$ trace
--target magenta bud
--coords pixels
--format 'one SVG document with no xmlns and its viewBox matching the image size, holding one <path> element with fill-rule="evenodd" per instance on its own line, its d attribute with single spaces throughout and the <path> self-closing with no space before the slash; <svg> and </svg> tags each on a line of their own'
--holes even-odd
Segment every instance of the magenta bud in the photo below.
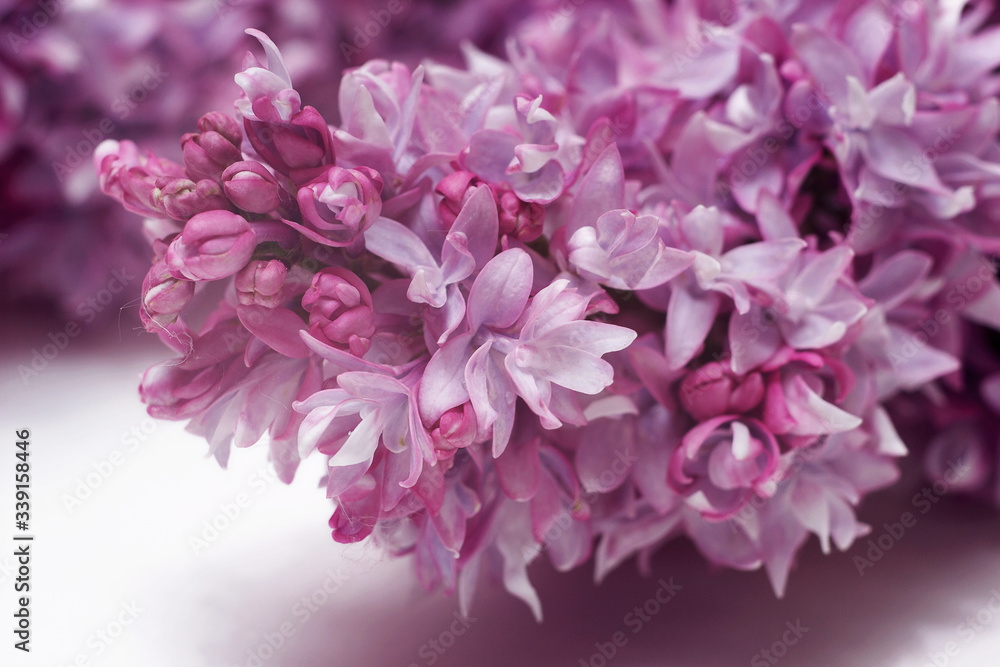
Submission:
<svg viewBox="0 0 1000 667">
<path fill-rule="evenodd" d="M 164 261 L 159 261 L 153 265 L 143 281 L 142 290 L 142 306 L 140 310 L 140 318 L 147 331 L 155 331 L 159 328 L 163 328 L 175 322 L 180 312 L 194 296 L 195 286 L 191 281 L 175 278 L 170 272 Z"/>
<path fill-rule="evenodd" d="M 289 175 L 296 184 L 300 185 L 314 177 L 315 171 L 325 164 L 331 164 L 334 158 L 330 130 L 326 122 L 316 109 L 308 106 L 293 114 L 288 122 L 265 122 L 243 119 L 248 140 L 263 161 L 280 173 Z"/>
<path fill-rule="evenodd" d="M 477 432 L 477 422 L 472 404 L 468 401 L 461 406 L 454 407 L 446 411 L 440 418 L 437 425 L 430 432 L 438 459 L 450 458 L 456 449 L 470 446 L 475 440 Z"/>
<path fill-rule="evenodd" d="M 187 179 L 182 166 L 149 153 L 143 156 L 133 142 L 106 140 L 95 149 L 95 163 L 102 192 L 121 202 L 126 209 L 144 216 L 160 218 L 168 217 L 158 199 L 158 187 L 174 179 Z"/>
<path fill-rule="evenodd" d="M 229 203 L 218 183 L 212 180 L 206 179 L 201 180 L 196 183 L 186 179 L 158 180 L 156 191 L 153 196 L 154 201 L 167 215 L 177 220 L 186 220 L 200 213 L 229 208 Z"/>
<path fill-rule="evenodd" d="M 748 412 L 759 404 L 764 395 L 764 383 L 759 374 L 754 373 L 742 378 L 737 378 L 730 369 L 728 362 L 715 361 L 707 364 L 689 373 L 684 379 L 680 388 L 680 400 L 685 409 L 698 421 L 702 421 L 725 414 L 738 414 Z"/>
<path fill-rule="evenodd" d="M 336 247 L 345 247 L 352 243 L 379 218 L 382 209 L 381 194 L 383 183 L 380 175 L 372 169 L 365 167 L 346 169 L 334 166 L 326 170 L 323 175 L 300 188 L 298 194 L 298 203 L 304 219 L 305 226 L 319 235 L 312 240 Z"/>
<path fill-rule="evenodd" d="M 228 211 L 216 210 L 197 214 L 188 221 L 183 230 L 171 243 L 167 250 L 165 261 L 173 277 L 191 280 L 214 280 L 233 275 L 246 265 L 251 258 L 257 243 L 257 238 L 247 221 L 240 216 Z"/>
<path fill-rule="evenodd" d="M 213 111 L 203 115 L 197 122 L 198 129 L 202 133 L 206 133 L 210 132 L 219 134 L 228 142 L 233 145 L 238 147 L 242 141 L 242 133 L 240 125 L 237 121 L 228 115 L 217 111 Z"/>
<path fill-rule="evenodd" d="M 185 169 L 192 178 L 219 181 L 225 168 L 235 162 L 241 160 L 242 154 L 239 147 L 242 139 L 239 127 L 234 120 L 218 112 L 213 112 L 202 117 L 198 123 L 200 133 L 188 133 L 181 138 Z"/>
<path fill-rule="evenodd" d="M 361 357 L 370 349 L 372 336 L 375 331 L 372 297 L 366 285 L 358 276 L 346 269 L 331 266 L 322 270 L 313 276 L 312 283 L 303 296 L 302 305 L 309 313 L 309 331 L 311 335 L 323 342 Z"/>
<path fill-rule="evenodd" d="M 521 201 L 512 191 L 498 192 L 499 233 L 503 235 L 511 236 L 525 243 L 529 243 L 539 238 L 542 234 L 545 217 L 545 208 L 538 203 Z"/>
<path fill-rule="evenodd" d="M 243 305 L 257 305 L 269 308 L 274 308 L 280 305 L 282 289 L 285 283 L 288 271 L 283 261 L 273 260 L 258 260 L 252 261 L 236 274 L 235 285 L 239 302 Z"/>
<path fill-rule="evenodd" d="M 240 209 L 253 213 L 263 214 L 271 212 L 280 205 L 279 188 L 277 181 L 271 173 L 260 163 L 251 161 L 239 161 L 226 168 L 222 175 L 223 188 L 227 197 Z"/>
<path fill-rule="evenodd" d="M 456 171 L 446 176 L 440 180 L 435 191 L 443 197 L 438 207 L 439 215 L 439 222 L 443 230 L 450 230 L 463 206 L 481 182 L 474 174 L 468 171 Z"/>
<path fill-rule="evenodd" d="M 207 408 L 217 398 L 225 372 L 225 366 L 219 362 L 204 367 L 188 368 L 174 361 L 159 364 L 148 369 L 143 376 L 139 388 L 140 397 L 148 407 L 149 414 L 157 418 L 172 419 L 183 419 L 193 417 Z"/>
</svg>

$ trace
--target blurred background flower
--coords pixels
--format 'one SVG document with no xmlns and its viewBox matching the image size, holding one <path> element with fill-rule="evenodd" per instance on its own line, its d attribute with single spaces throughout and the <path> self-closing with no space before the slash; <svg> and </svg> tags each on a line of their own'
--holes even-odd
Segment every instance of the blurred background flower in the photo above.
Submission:
<svg viewBox="0 0 1000 667">
<path fill-rule="evenodd" d="M 428 57 L 451 63 L 460 61 L 460 45 L 467 41 L 488 52 L 501 53 L 510 30 L 534 10 L 561 11 L 558 0 L 287 0 L 17 0 L 0 2 L 0 210 L 0 277 L 3 302 L 66 317 L 119 321 L 119 306 L 130 304 L 123 317 L 129 326 L 137 322 L 136 300 L 150 252 L 135 218 L 100 194 L 91 157 L 103 139 L 129 139 L 161 156 L 181 161 L 180 136 L 195 131 L 198 118 L 214 108 L 230 114 L 239 90 L 232 79 L 253 41 L 242 32 L 247 27 L 266 29 L 280 44 L 297 88 L 312 105 L 323 110 L 329 122 L 337 122 L 337 82 L 339 70 L 382 56 L 414 65 Z M 85 302 L 109 281 L 112 269 L 134 277 L 98 312 Z"/>
</svg>

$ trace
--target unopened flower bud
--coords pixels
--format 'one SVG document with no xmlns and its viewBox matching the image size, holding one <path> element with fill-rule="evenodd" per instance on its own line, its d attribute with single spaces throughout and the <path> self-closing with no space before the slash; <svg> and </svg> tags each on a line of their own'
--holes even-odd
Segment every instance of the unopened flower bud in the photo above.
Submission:
<svg viewBox="0 0 1000 667">
<path fill-rule="evenodd" d="M 467 401 L 461 406 L 453 407 L 442 414 L 436 426 L 430 432 L 438 459 L 450 458 L 456 449 L 468 447 L 475 441 L 477 430 L 477 422 L 474 410 L 471 403 Z"/>
<path fill-rule="evenodd" d="M 332 267 L 317 272 L 302 299 L 302 305 L 309 313 L 309 333 L 319 340 L 340 349 L 348 350 L 355 356 L 361 357 L 370 349 L 372 336 L 375 330 L 371 294 L 362 280 L 347 269 Z"/>
<path fill-rule="evenodd" d="M 281 293 L 285 283 L 288 272 L 287 268 L 281 260 L 253 260 L 237 273 L 235 280 L 235 285 L 239 302 L 243 305 L 257 305 L 272 308 L 280 305 Z"/>
<path fill-rule="evenodd" d="M 318 235 L 309 237 L 318 242 L 337 247 L 344 247 L 351 244 L 379 218 L 382 205 L 380 194 L 384 183 L 378 173 L 368 167 L 359 167 L 355 169 L 346 169 L 334 166 L 329 168 L 322 176 L 302 187 L 298 193 L 298 203 L 304 219 L 304 225 Z"/>
<path fill-rule="evenodd" d="M 499 234 L 514 237 L 523 243 L 529 243 L 541 237 L 545 216 L 545 208 L 538 203 L 521 201 L 512 191 L 498 192 Z"/>
<path fill-rule="evenodd" d="M 159 186 L 154 194 L 153 199 L 166 214 L 177 220 L 186 220 L 200 213 L 228 208 L 228 202 L 217 182 L 207 179 L 200 180 L 196 183 L 187 179 L 170 179 L 158 182 Z"/>
<path fill-rule="evenodd" d="M 199 133 L 189 133 L 184 135 L 181 140 L 186 171 L 193 178 L 219 181 L 225 168 L 241 159 L 240 145 L 242 138 L 238 124 L 234 120 L 219 112 L 212 112 L 205 115 L 198 121 Z"/>
<path fill-rule="evenodd" d="M 443 197 L 438 207 L 439 221 L 444 231 L 450 230 L 458 215 L 468 199 L 475 192 L 477 186 L 483 182 L 470 171 L 456 171 L 446 176 L 440 180 L 435 191 Z"/>
<path fill-rule="evenodd" d="M 194 296 L 195 284 L 189 280 L 179 279 L 171 275 L 164 261 L 159 261 L 153 265 L 143 281 L 142 290 L 142 306 L 140 310 L 140 318 L 147 331 L 154 331 L 167 326 L 175 322 L 180 312 Z"/>
<path fill-rule="evenodd" d="M 222 175 L 223 187 L 226 195 L 232 203 L 241 209 L 253 213 L 263 214 L 271 212 L 280 205 L 279 186 L 276 179 L 262 164 L 252 161 L 239 161 L 226 168 Z"/>
<path fill-rule="evenodd" d="M 182 231 L 171 243 L 166 254 L 166 263 L 173 276 L 190 280 L 214 280 L 233 275 L 248 263 L 257 245 L 257 238 L 247 221 L 240 216 L 228 211 L 217 210 L 198 214 L 189 220 Z"/>
<path fill-rule="evenodd" d="M 311 106 L 294 113 L 288 122 L 262 122 L 245 118 L 245 127 L 248 140 L 263 161 L 280 173 L 288 175 L 296 184 L 302 184 L 315 177 L 315 172 L 325 164 L 331 164 L 333 160 L 332 141 L 329 128 L 322 116 Z"/>
<path fill-rule="evenodd" d="M 725 414 L 739 414 L 749 411 L 759 403 L 764 395 L 764 384 L 759 374 L 754 373 L 742 378 L 737 378 L 730 369 L 728 363 L 715 361 L 689 373 L 682 382 L 680 390 L 680 400 L 685 409 L 698 421 L 702 421 Z"/>
</svg>

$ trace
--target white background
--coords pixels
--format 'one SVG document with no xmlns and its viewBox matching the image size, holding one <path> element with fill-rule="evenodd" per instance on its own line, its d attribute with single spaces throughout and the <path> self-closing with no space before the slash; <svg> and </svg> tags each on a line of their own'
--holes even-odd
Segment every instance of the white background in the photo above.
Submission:
<svg viewBox="0 0 1000 667">
<path fill-rule="evenodd" d="M 948 498 L 925 515 L 862 578 L 851 559 L 867 550 L 863 540 L 848 552 L 822 556 L 814 539 L 803 551 L 784 600 L 775 600 L 764 574 L 712 569 L 683 540 L 666 546 L 654 561 L 654 576 L 644 579 L 631 561 L 595 588 L 590 564 L 568 574 L 556 574 L 544 562 L 531 572 L 544 604 L 545 622 L 537 626 L 526 607 L 494 585 L 481 585 L 466 632 L 451 636 L 457 601 L 438 593 L 426 593 L 416 584 L 409 560 L 386 561 L 365 545 L 346 548 L 331 541 L 326 523 L 333 508 L 317 485 L 324 462 L 310 459 L 289 487 L 268 474 L 262 447 L 234 452 L 228 472 L 204 456 L 208 447 L 177 424 L 148 419 L 135 391 L 141 371 L 169 355 L 153 338 L 114 328 L 75 339 L 39 375 L 22 382 L 18 370 L 62 323 L 5 323 L 0 414 L 0 661 L 4 665 L 130 667 L 277 667 L 388 666 L 435 665 L 601 665 L 595 645 L 623 629 L 628 640 L 608 665 L 771 665 L 759 652 L 781 640 L 788 622 L 809 628 L 776 665 L 924 666 L 1000 666 L 1000 615 L 987 611 L 992 596 L 1000 601 L 1000 519 L 994 510 Z M 13 476 L 15 429 L 31 429 L 32 498 L 32 653 L 13 651 Z M 915 480 L 872 497 L 859 511 L 863 519 L 879 527 L 907 510 L 920 482 Z M 659 577 L 672 578 L 684 588 L 636 635 L 622 622 L 626 613 L 655 594 Z M 978 612 L 988 621 L 970 634 L 959 627 Z M 235 519 L 219 518 L 238 498 L 245 502 Z M 432 638 L 453 644 L 443 655 L 430 648 Z M 212 520 L 226 528 L 214 536 L 204 528 Z M 116 635 L 109 644 L 100 639 L 101 631 Z M 313 611 L 303 606 L 302 598 L 313 598 Z M 206 540 L 196 552 L 192 537 Z M 951 641 L 956 656 L 943 654 Z M 277 639 L 282 625 L 291 636 Z"/>
</svg>

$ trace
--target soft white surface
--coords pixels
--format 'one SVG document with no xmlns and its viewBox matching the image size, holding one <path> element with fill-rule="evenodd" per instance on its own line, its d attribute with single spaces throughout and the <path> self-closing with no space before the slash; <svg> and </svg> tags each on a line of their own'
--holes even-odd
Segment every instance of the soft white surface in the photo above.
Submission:
<svg viewBox="0 0 1000 667">
<path fill-rule="evenodd" d="M 609 665 L 767 665 L 755 656 L 782 636 L 787 621 L 810 628 L 777 664 L 933 666 L 932 655 L 955 641 L 959 653 L 938 666 L 1000 665 L 1000 613 L 971 635 L 958 627 L 983 607 L 1000 587 L 1000 522 L 990 511 L 949 501 L 931 510 L 862 578 L 850 559 L 865 547 L 824 557 L 812 542 L 791 577 L 787 599 L 775 601 L 763 573 L 714 572 L 684 543 L 668 546 L 654 562 L 655 576 L 645 580 L 628 564 L 599 587 L 590 584 L 590 566 L 559 576 L 544 564 L 533 572 L 545 607 L 546 623 L 536 626 L 525 606 L 491 585 L 481 585 L 468 629 L 451 637 L 455 600 L 418 589 L 407 561 L 384 562 L 366 546 L 343 547 L 332 542 L 325 524 L 332 508 L 316 485 L 324 464 L 311 459 L 290 487 L 269 475 L 260 447 L 234 453 L 228 472 L 203 456 L 207 447 L 176 424 L 149 420 L 134 391 L 142 369 L 166 356 L 156 343 L 111 335 L 99 347 L 76 341 L 25 387 L 16 370 L 45 339 L 45 328 L 6 343 L 0 399 L 0 555 L 2 665 L 142 667 L 303 667 L 412 665 L 492 665 L 581 665 L 620 629 L 629 639 Z M 11 649 L 13 596 L 11 577 L 13 442 L 17 428 L 31 428 L 33 564 L 33 650 L 29 657 Z M 654 595 L 659 577 L 673 577 L 684 589 L 636 635 L 622 622 L 630 609 Z M 117 450 L 122 460 L 80 506 L 66 507 L 67 496 Z M 242 494 L 245 506 L 215 540 L 196 553 L 190 541 Z M 861 515 L 876 526 L 906 510 L 911 487 L 894 492 L 900 502 L 865 506 Z M 137 605 L 139 616 L 108 646 L 95 639 L 98 630 L 114 628 L 124 605 Z M 441 655 L 425 644 L 436 637 L 455 645 Z M 288 635 L 272 653 L 266 642 L 284 627 Z M 313 595 L 319 602 L 310 612 L 301 599 Z"/>
</svg>

